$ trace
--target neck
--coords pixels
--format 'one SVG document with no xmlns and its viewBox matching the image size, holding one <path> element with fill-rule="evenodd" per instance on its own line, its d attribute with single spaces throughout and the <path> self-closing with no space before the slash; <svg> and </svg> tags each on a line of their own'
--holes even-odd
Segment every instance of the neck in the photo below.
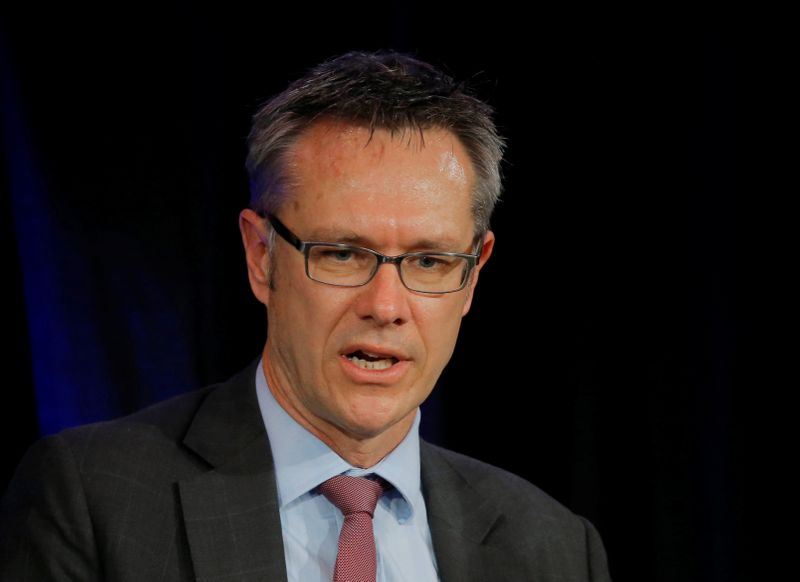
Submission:
<svg viewBox="0 0 800 582">
<path fill-rule="evenodd" d="M 262 363 L 269 390 L 276 401 L 295 421 L 324 443 L 332 450 L 351 465 L 360 468 L 368 468 L 375 465 L 399 445 L 412 427 L 416 414 L 416 409 L 384 431 L 376 434 L 363 434 L 347 430 L 310 413 L 306 408 L 301 405 L 288 386 L 286 376 L 273 366 L 265 348 Z"/>
</svg>

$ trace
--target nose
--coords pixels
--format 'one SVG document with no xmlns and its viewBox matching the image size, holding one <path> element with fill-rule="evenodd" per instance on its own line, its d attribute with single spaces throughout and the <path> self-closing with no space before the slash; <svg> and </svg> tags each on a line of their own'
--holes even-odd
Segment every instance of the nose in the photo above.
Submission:
<svg viewBox="0 0 800 582">
<path fill-rule="evenodd" d="M 394 264 L 384 264 L 379 267 L 372 280 L 361 288 L 355 306 L 356 314 L 363 319 L 370 319 L 380 326 L 384 326 L 392 324 L 399 325 L 410 319 L 410 293 L 401 281 L 398 270 Z"/>
</svg>

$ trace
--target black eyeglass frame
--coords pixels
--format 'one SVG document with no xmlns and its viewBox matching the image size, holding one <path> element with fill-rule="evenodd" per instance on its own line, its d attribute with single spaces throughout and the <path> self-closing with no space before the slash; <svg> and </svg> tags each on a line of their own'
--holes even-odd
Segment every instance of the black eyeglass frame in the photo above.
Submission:
<svg viewBox="0 0 800 582">
<path fill-rule="evenodd" d="M 483 247 L 484 235 L 478 235 L 479 240 L 476 254 L 449 252 L 428 252 L 422 251 L 406 253 L 394 256 L 388 256 L 369 248 L 349 244 L 321 241 L 303 241 L 293 233 L 275 216 L 269 213 L 260 212 L 260 216 L 266 219 L 278 235 L 304 255 L 305 261 L 305 272 L 309 279 L 324 284 L 339 287 L 358 287 L 366 285 L 372 280 L 382 264 L 386 263 L 395 265 L 400 279 L 404 286 L 412 292 L 436 295 L 458 292 L 466 286 L 472 272 L 480 259 Z M 377 257 L 377 262 L 372 272 L 365 282 L 359 284 L 347 285 L 332 283 L 313 278 L 309 271 L 309 252 L 315 246 L 325 246 L 364 251 Z M 401 263 L 406 257 L 418 257 L 420 256 L 443 256 L 464 258 L 468 265 L 461 283 L 458 288 L 446 291 L 428 291 L 415 289 L 408 286 L 403 277 Z"/>
</svg>

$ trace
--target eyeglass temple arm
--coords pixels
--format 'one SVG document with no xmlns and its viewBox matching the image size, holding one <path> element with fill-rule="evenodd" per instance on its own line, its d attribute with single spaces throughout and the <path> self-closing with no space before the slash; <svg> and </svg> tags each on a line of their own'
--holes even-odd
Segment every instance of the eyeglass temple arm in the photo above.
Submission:
<svg viewBox="0 0 800 582">
<path fill-rule="evenodd" d="M 476 265 L 480 263 L 486 235 L 486 232 L 482 232 L 479 236 L 478 247 L 476 250 L 475 257 L 476 258 L 475 263 Z"/>
<path fill-rule="evenodd" d="M 301 252 L 304 252 L 305 247 L 305 243 L 302 241 L 295 235 L 282 223 L 274 215 L 267 213 L 263 213 L 264 216 L 279 235 Z"/>
</svg>

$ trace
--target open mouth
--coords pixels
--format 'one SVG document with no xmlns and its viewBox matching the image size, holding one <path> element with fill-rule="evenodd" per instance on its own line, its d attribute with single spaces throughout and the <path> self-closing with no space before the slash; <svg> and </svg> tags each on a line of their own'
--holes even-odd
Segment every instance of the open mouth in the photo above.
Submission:
<svg viewBox="0 0 800 582">
<path fill-rule="evenodd" d="M 355 351 L 347 354 L 344 356 L 357 366 L 363 369 L 379 370 L 388 369 L 399 361 L 396 357 L 371 353 L 360 350 Z"/>
</svg>

